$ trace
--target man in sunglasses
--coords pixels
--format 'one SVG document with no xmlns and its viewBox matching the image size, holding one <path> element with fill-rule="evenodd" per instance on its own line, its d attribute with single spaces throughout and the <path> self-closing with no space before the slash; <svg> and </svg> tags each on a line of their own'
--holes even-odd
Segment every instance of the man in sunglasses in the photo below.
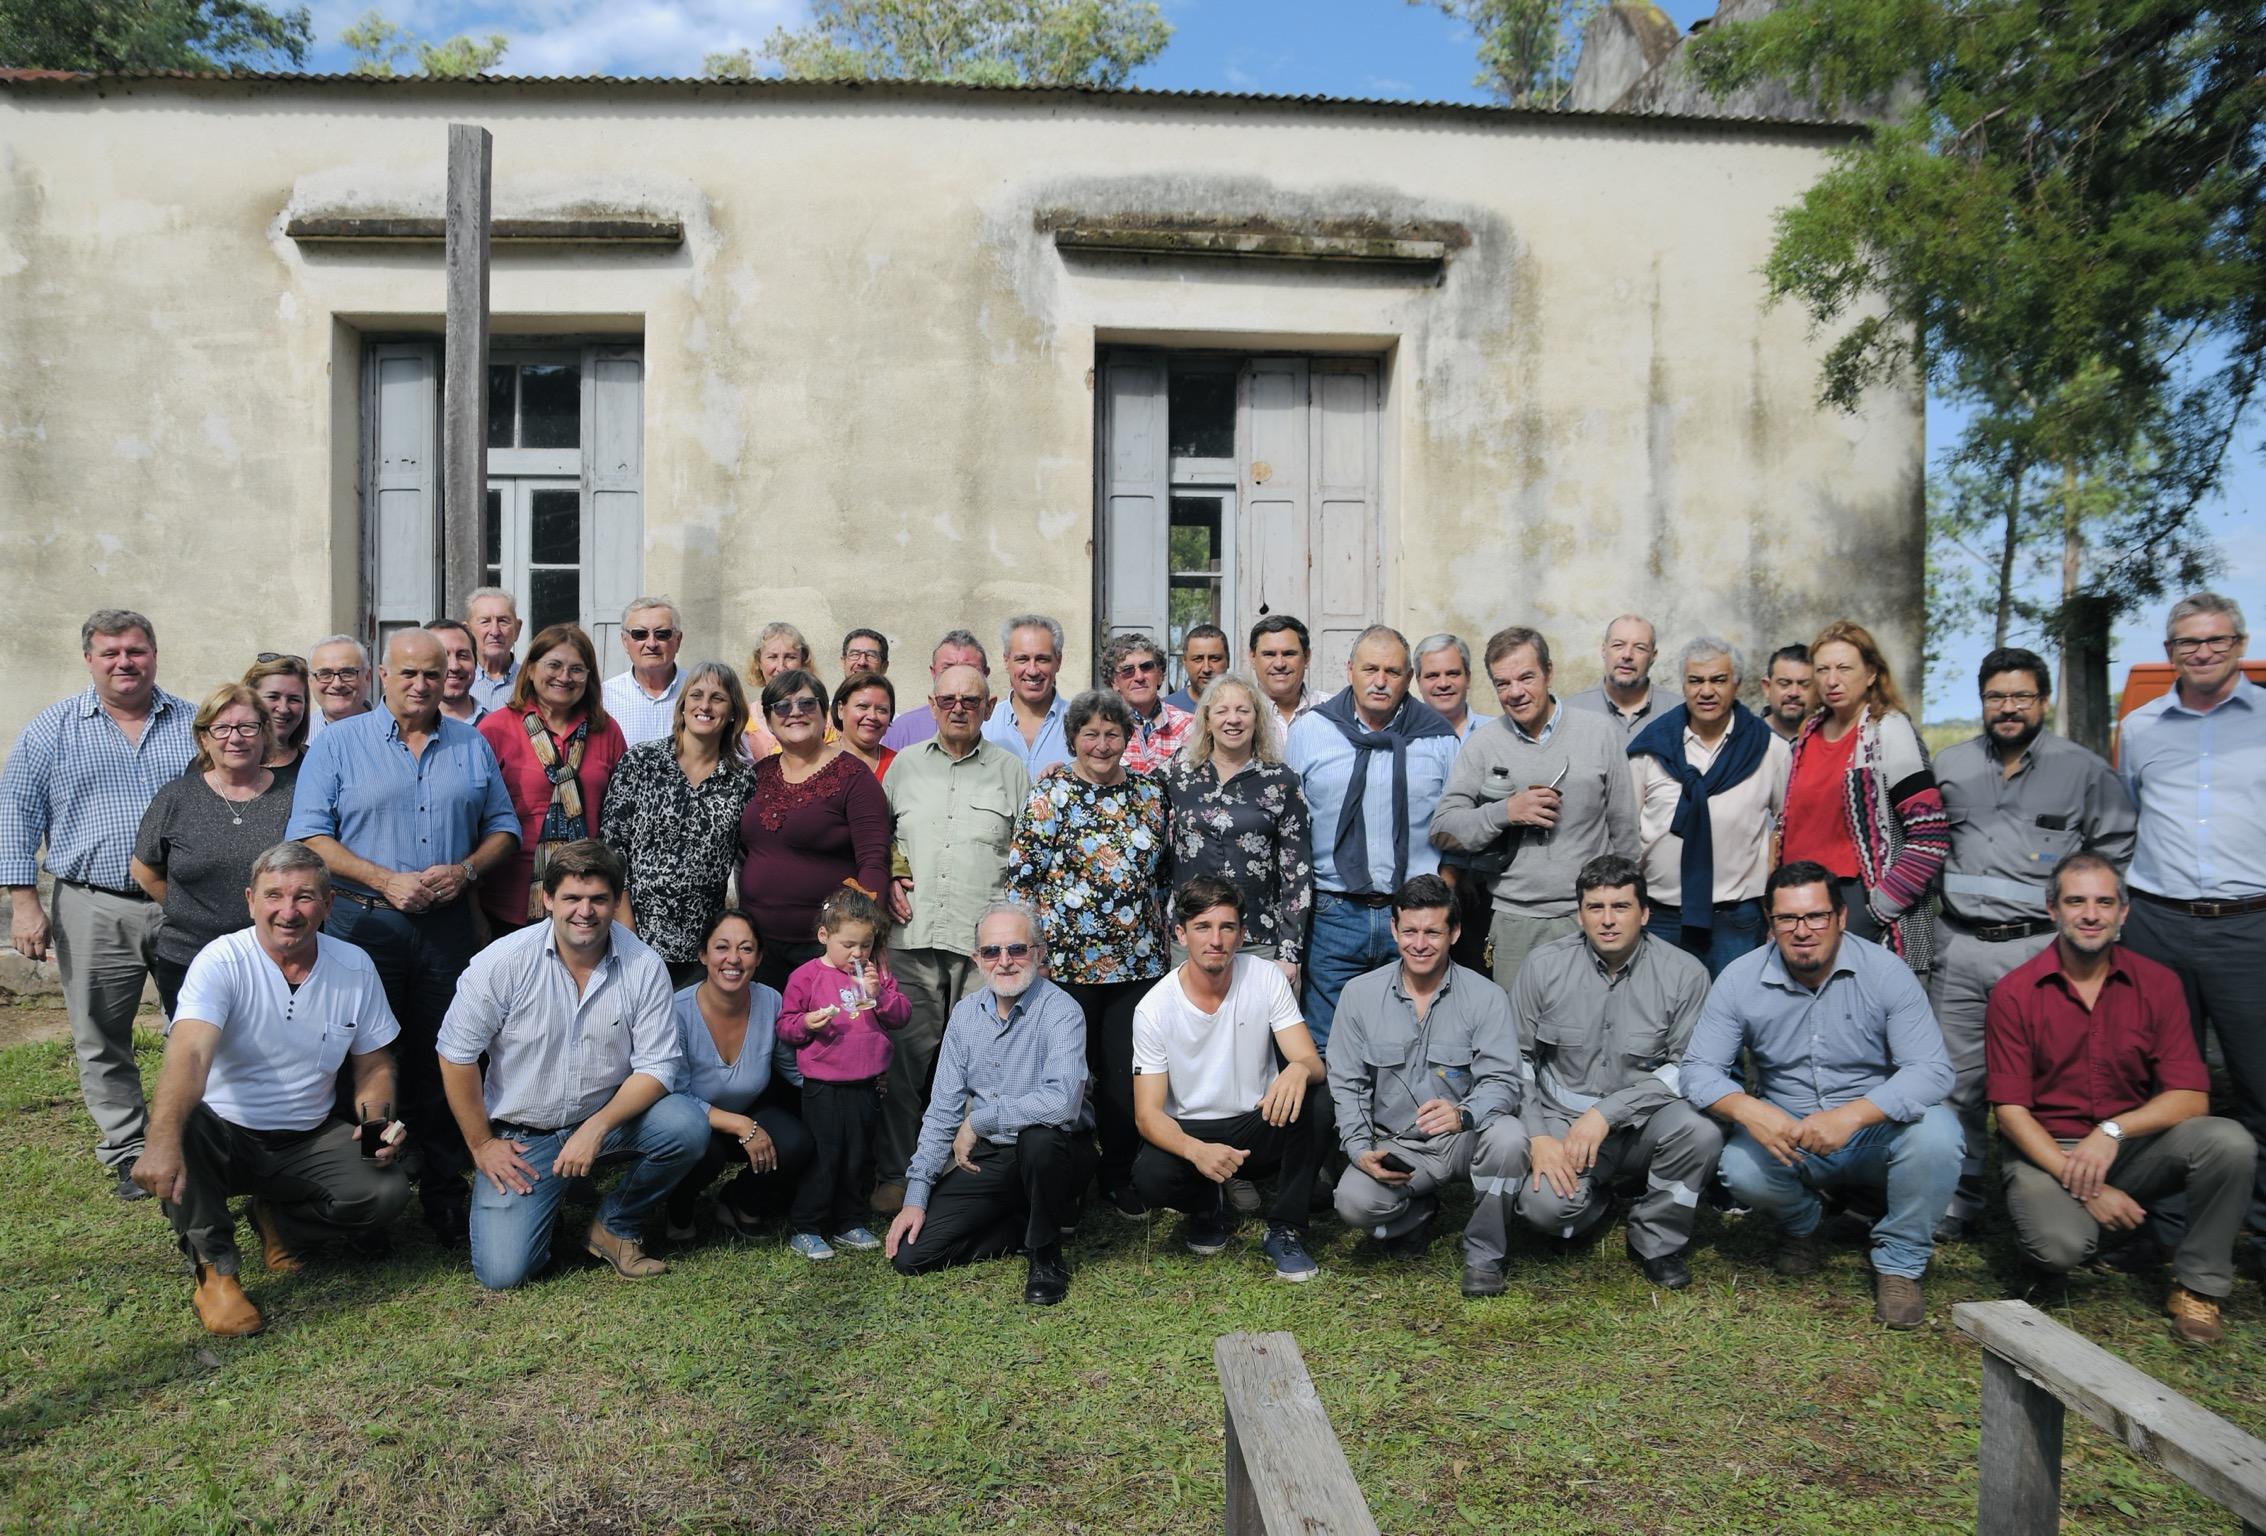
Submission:
<svg viewBox="0 0 2266 1536">
<path fill-rule="evenodd" d="M 912 1007 L 911 1019 L 894 1037 L 873 1161 L 880 1177 L 872 1205 L 882 1215 L 893 1215 L 904 1199 L 906 1165 L 912 1157 L 945 1023 L 982 980 L 971 951 L 980 913 L 1005 894 L 1006 859 L 1016 814 L 1028 796 L 1029 778 L 1019 757 L 981 734 L 990 704 L 985 674 L 973 665 L 955 665 L 937 672 L 929 704 L 937 734 L 900 751 L 882 785 L 895 823 L 890 908 L 898 926 L 891 940 L 890 967 Z"/>
<path fill-rule="evenodd" d="M 1165 650 L 1145 634 L 1117 636 L 1104 651 L 1104 685 L 1113 688 L 1132 711 L 1136 728 L 1123 756 L 1127 772 L 1155 772 L 1176 756 L 1193 728 L 1194 715 L 1162 698 L 1167 662 Z"/>
<path fill-rule="evenodd" d="M 631 665 L 628 670 L 604 680 L 602 692 L 606 711 L 620 726 L 627 745 L 667 738 L 672 731 L 676 702 L 685 680 L 676 660 L 684 638 L 681 618 L 672 600 L 658 595 L 635 598 L 623 611 L 619 638 Z"/>
<path fill-rule="evenodd" d="M 975 956 L 987 983 L 955 1006 L 937 1059 L 936 1078 L 907 1178 L 904 1200 L 886 1235 L 885 1256 L 907 1276 L 1026 1251 L 1025 1303 L 1050 1306 L 1065 1299 L 1070 1276 L 1059 1239 L 1076 1222 L 1075 1196 L 1093 1174 L 1092 1114 L 1086 1095 L 1085 1015 L 1067 993 L 1042 976 L 1044 953 L 1036 912 L 1016 902 L 989 905 L 974 928 Z"/>
<path fill-rule="evenodd" d="M 1715 980 L 1681 1062 L 1681 1091 L 1692 1103 L 1731 1125 L 1719 1172 L 1735 1202 L 1775 1219 L 1783 1238 L 1774 1266 L 1784 1276 L 1812 1274 L 1822 1262 L 1820 1189 L 1866 1185 L 1885 1193 L 1886 1210 L 1871 1232 L 1877 1320 L 1895 1330 L 1917 1329 L 1926 1315 L 1920 1280 L 1932 1256 L 1933 1234 L 1958 1180 L 1964 1140 L 1957 1114 L 1944 1102 L 1955 1076 L 1921 984 L 1896 953 L 1847 932 L 1841 886 L 1823 865 L 1799 860 L 1773 871 L 1764 896 L 1775 943 L 1733 960 Z M 1752 1051 L 1760 1095 L 1742 1091 L 1741 1049 Z"/>
</svg>

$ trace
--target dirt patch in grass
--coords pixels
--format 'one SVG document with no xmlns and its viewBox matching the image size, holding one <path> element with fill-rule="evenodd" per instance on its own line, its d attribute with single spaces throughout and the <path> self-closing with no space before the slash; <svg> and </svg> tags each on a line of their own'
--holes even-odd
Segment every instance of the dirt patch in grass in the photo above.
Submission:
<svg viewBox="0 0 2266 1536">
<path fill-rule="evenodd" d="M 0 1048 L 19 1045 L 66 1042 L 71 1038 L 67 1010 L 60 1005 L 38 1004 L 20 1004 L 0 1009 Z M 155 1030 L 161 1022 L 153 1011 L 147 1019 L 137 1020 L 139 1027 Z"/>
</svg>

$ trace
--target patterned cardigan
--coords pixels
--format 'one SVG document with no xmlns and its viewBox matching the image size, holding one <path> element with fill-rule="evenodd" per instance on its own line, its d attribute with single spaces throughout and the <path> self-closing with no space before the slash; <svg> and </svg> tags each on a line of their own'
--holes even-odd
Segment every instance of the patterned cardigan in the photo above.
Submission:
<svg viewBox="0 0 2266 1536">
<path fill-rule="evenodd" d="M 1844 783 L 1844 808 L 1870 910 L 1882 926 L 1888 943 L 1916 973 L 1924 975 L 1933 969 L 1934 946 L 1932 889 L 1949 853 L 1948 822 L 1925 745 L 1906 714 L 1876 714 L 1869 706 L 1858 722 L 1859 736 Z M 1793 747 L 1794 764 L 1829 714 L 1821 710 L 1804 725 Z"/>
</svg>

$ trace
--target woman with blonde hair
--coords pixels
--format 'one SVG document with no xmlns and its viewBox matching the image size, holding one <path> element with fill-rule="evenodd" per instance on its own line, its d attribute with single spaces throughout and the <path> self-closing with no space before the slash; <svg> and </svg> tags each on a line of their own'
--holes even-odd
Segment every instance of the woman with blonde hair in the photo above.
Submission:
<svg viewBox="0 0 2266 1536">
<path fill-rule="evenodd" d="M 1813 860 L 1834 874 L 1844 893 L 1851 932 L 1888 945 L 1921 975 L 1933 968 L 1933 922 L 1929 894 L 1949 851 L 1948 823 L 1925 746 L 1905 707 L 1888 663 L 1873 635 L 1853 621 L 1826 625 L 1811 646 L 1811 659 L 1822 708 L 1805 723 L 1795 741 L 1782 817 L 1779 863 Z"/>
<path fill-rule="evenodd" d="M 816 675 L 809 643 L 799 628 L 782 620 L 767 624 L 759 634 L 746 670 L 750 688 L 758 692 L 775 678 L 794 670 Z M 750 757 L 757 760 L 779 753 L 780 744 L 759 714 L 749 721 L 745 736 Z M 823 739 L 828 742 L 838 739 L 830 724 L 823 729 Z"/>
<path fill-rule="evenodd" d="M 268 714 L 275 742 L 267 766 L 293 779 L 306 747 L 311 725 L 312 685 L 308 665 L 300 656 L 264 651 L 245 672 L 240 681 L 254 691 Z"/>
<path fill-rule="evenodd" d="M 543 917 L 542 871 L 551 850 L 570 841 L 601 837 L 606 787 L 628 746 L 618 725 L 606 714 L 594 643 L 577 624 L 554 624 L 540 631 L 530 643 L 507 704 L 482 719 L 476 728 L 494 751 L 520 824 L 520 841 L 512 862 L 494 869 L 480 883 L 482 907 L 499 935 Z"/>
</svg>

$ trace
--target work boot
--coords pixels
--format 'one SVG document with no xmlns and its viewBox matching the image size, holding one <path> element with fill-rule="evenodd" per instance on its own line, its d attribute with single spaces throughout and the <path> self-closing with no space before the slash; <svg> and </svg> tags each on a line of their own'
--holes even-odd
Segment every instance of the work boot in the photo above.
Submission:
<svg viewBox="0 0 2266 1536">
<path fill-rule="evenodd" d="M 1813 1274 L 1824 1261 L 1827 1246 L 1821 1229 L 1800 1236 L 1784 1235 L 1773 1261 L 1773 1268 L 1778 1275 L 1793 1277 Z"/>
<path fill-rule="evenodd" d="M 1658 1288 L 1674 1291 L 1686 1288 L 1691 1284 L 1692 1276 L 1683 1250 L 1679 1249 L 1649 1258 L 1638 1254 L 1632 1245 L 1625 1245 L 1628 1256 L 1637 1266 L 1650 1284 Z"/>
<path fill-rule="evenodd" d="M 1070 1270 L 1058 1244 L 1052 1244 L 1032 1251 L 1029 1257 L 1026 1285 L 1023 1294 L 1024 1303 L 1039 1306 L 1057 1305 L 1066 1298 L 1070 1280 Z"/>
<path fill-rule="evenodd" d="M 1925 1319 L 1925 1304 L 1920 1281 L 1911 1277 L 1875 1273 L 1876 1320 L 1892 1330 L 1906 1331 L 1918 1328 Z"/>
<path fill-rule="evenodd" d="M 2218 1344 L 2224 1339 L 2217 1299 L 2194 1292 L 2175 1282 L 2170 1288 L 2166 1305 L 2173 1333 L 2183 1342 L 2202 1345 Z"/>
<path fill-rule="evenodd" d="M 1505 1268 L 1502 1264 L 1467 1261 L 1463 1269 L 1460 1290 L 1465 1299 L 1482 1299 L 1503 1294 L 1507 1285 Z"/>
<path fill-rule="evenodd" d="M 195 1282 L 192 1303 L 200 1322 L 207 1332 L 223 1336 L 248 1336 L 263 1329 L 264 1319 L 245 1293 L 235 1275 L 218 1273 L 210 1264 L 198 1262 L 194 1264 Z"/>
<path fill-rule="evenodd" d="M 637 1240 L 615 1236 L 594 1219 L 586 1235 L 585 1246 L 587 1252 L 609 1264 L 619 1276 L 632 1279 L 650 1278 L 665 1273 L 668 1268 L 667 1264 L 646 1254 Z"/>
<path fill-rule="evenodd" d="M 297 1274 L 303 1269 L 302 1261 L 290 1251 L 282 1238 L 271 1208 L 264 1201 L 254 1198 L 247 1202 L 248 1212 L 260 1237 L 264 1265 L 269 1271 L 284 1274 Z"/>
</svg>

